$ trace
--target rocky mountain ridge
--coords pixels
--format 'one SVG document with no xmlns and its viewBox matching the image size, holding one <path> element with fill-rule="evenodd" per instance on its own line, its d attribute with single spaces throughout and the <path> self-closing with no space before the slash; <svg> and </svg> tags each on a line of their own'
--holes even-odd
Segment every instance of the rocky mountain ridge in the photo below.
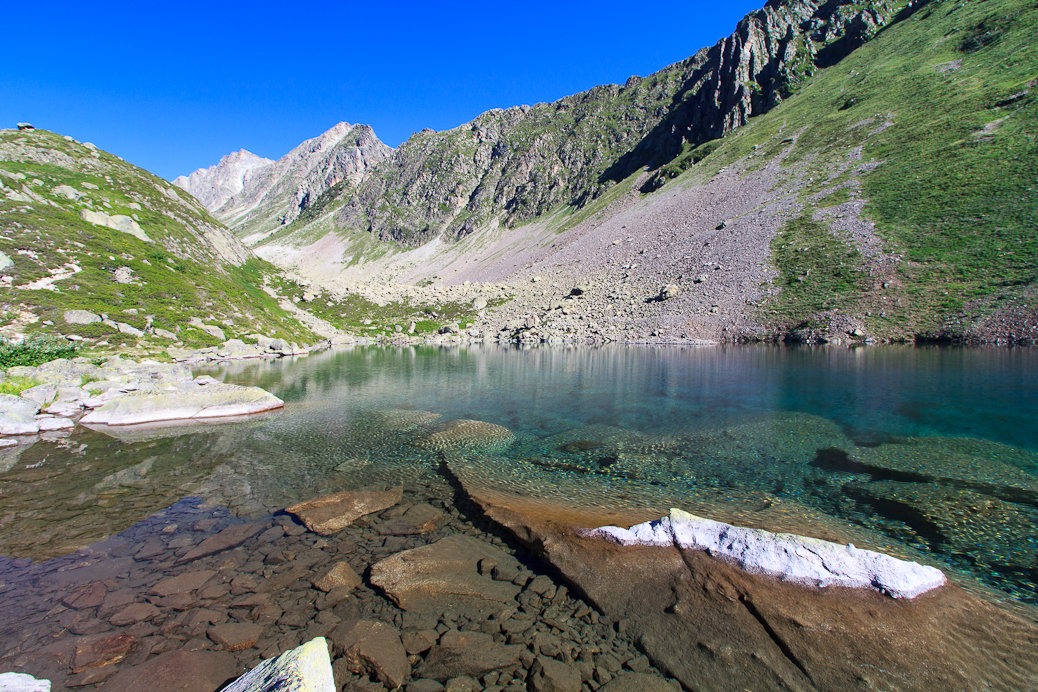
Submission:
<svg viewBox="0 0 1038 692">
<path fill-rule="evenodd" d="M 243 186 L 230 196 L 203 193 L 204 199 L 199 198 L 215 216 L 233 228 L 240 237 L 261 236 L 293 221 L 318 198 L 336 186 L 353 187 L 364 178 L 368 170 L 390 155 L 392 149 L 381 142 L 369 126 L 340 122 L 317 137 L 304 141 L 284 156 L 269 165 L 253 161 L 248 173 L 242 176 Z M 188 190 L 218 187 L 228 178 L 237 180 L 243 157 L 231 155 L 211 169 L 203 169 L 196 180 L 179 178 L 173 182 Z"/>
<path fill-rule="evenodd" d="M 251 185 L 254 178 L 267 168 L 273 165 L 274 161 L 256 155 L 244 149 L 224 156 L 216 165 L 206 168 L 201 168 L 187 176 L 180 176 L 172 180 L 173 184 L 189 192 L 210 211 L 218 209 L 233 197 Z"/>
</svg>

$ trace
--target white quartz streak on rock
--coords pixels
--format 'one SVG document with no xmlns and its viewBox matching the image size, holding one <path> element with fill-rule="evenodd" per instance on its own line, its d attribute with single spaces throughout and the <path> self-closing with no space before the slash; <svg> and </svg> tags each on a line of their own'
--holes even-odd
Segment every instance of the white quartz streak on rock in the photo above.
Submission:
<svg viewBox="0 0 1038 692">
<path fill-rule="evenodd" d="M 324 637 L 318 637 L 303 645 L 280 655 L 266 660 L 224 689 L 225 692 L 335 692 L 336 688 L 328 652 L 327 642 Z"/>
<path fill-rule="evenodd" d="M 946 578 L 940 570 L 872 551 L 813 538 L 735 526 L 699 517 L 673 508 L 670 516 L 624 529 L 620 527 L 610 526 L 584 531 L 583 536 L 608 539 L 621 545 L 674 546 L 688 550 L 700 550 L 755 574 L 763 574 L 791 582 L 818 587 L 837 586 L 874 589 L 896 598 L 913 598 L 946 583 Z"/>
</svg>

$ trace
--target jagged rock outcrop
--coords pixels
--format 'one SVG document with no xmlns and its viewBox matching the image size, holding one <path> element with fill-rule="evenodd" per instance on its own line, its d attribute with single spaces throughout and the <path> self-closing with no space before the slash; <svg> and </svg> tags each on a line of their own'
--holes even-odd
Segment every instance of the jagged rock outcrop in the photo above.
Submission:
<svg viewBox="0 0 1038 692">
<path fill-rule="evenodd" d="M 220 219 L 233 228 L 242 236 L 274 230 L 295 220 L 301 212 L 310 207 L 323 195 L 337 185 L 357 185 L 372 167 L 389 156 L 393 150 L 380 141 L 369 126 L 341 122 L 317 137 L 305 141 L 275 162 L 253 167 L 237 192 L 225 198 L 210 191 L 203 192 L 199 199 Z M 218 185 L 224 178 L 213 175 L 212 185 Z M 218 169 L 235 154 L 221 160 Z M 232 161 L 225 168 L 230 172 Z"/>
<path fill-rule="evenodd" d="M 173 180 L 173 184 L 189 192 L 209 210 L 216 210 L 236 195 L 240 193 L 267 169 L 275 164 L 273 160 L 258 156 L 244 149 L 224 156 L 215 166 L 199 169 L 187 176 L 180 176 Z"/>
<path fill-rule="evenodd" d="M 439 236 L 452 241 L 498 221 L 511 225 L 530 220 L 567 203 L 577 207 L 643 166 L 659 166 L 679 154 L 686 143 L 696 144 L 720 137 L 787 98 L 816 65 L 859 45 L 910 2 L 879 0 L 854 4 L 838 0 L 775 0 L 743 19 L 730 37 L 644 79 L 633 77 L 622 86 L 606 85 L 550 103 L 488 111 L 471 122 L 446 132 L 421 131 L 408 140 L 355 190 L 345 193 L 346 204 L 336 217 L 339 226 L 372 232 L 380 238 L 417 246 Z"/>
</svg>

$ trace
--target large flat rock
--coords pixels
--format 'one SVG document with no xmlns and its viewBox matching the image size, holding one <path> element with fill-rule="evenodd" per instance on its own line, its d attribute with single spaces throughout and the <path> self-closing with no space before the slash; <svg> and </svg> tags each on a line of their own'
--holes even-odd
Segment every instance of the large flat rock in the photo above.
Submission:
<svg viewBox="0 0 1038 692">
<path fill-rule="evenodd" d="M 345 528 L 363 516 L 384 510 L 397 504 L 403 497 L 403 487 L 398 487 L 387 491 L 347 491 L 319 497 L 290 506 L 285 511 L 299 519 L 311 531 L 324 535 L 329 535 Z"/>
<path fill-rule="evenodd" d="M 179 383 L 167 390 L 130 392 L 110 400 L 85 415 L 80 421 L 85 424 L 128 425 L 181 420 L 185 421 L 232 416 L 241 416 L 273 410 L 283 407 L 283 401 L 263 389 L 212 382 L 204 384 L 196 381 Z"/>
<path fill-rule="evenodd" d="M 487 486 L 463 473 L 457 474 L 466 492 L 488 515 L 549 562 L 602 612 L 625 623 L 653 662 L 692 689 L 775 688 L 798 689 L 886 689 L 1033 688 L 1038 682 L 1038 625 L 951 584 L 911 600 L 897 600 L 872 590 L 837 587 L 817 589 L 746 571 L 701 550 L 682 549 L 674 545 L 624 547 L 602 539 L 581 537 L 581 531 L 606 525 L 631 526 L 653 519 L 651 512 L 615 512 L 516 496 Z"/>
<path fill-rule="evenodd" d="M 683 550 L 703 551 L 751 573 L 768 575 L 786 581 L 816 587 L 842 586 L 852 588 L 870 588 L 897 598 L 913 598 L 945 584 L 947 580 L 939 569 L 853 546 L 797 535 L 736 526 L 696 516 L 673 508 L 668 517 L 626 528 L 611 526 L 595 528 L 582 534 L 587 537 L 607 539 L 621 545 L 675 546 Z"/>
<path fill-rule="evenodd" d="M 515 574 L 519 569 L 519 564 L 511 555 L 489 544 L 470 536 L 456 535 L 442 539 L 432 544 L 399 553 L 372 565 L 370 577 L 371 582 L 386 593 L 403 610 L 444 610 L 450 608 L 481 611 L 487 609 L 499 609 L 504 604 L 513 602 L 521 589 L 511 582 L 495 581 L 485 566 L 493 564 Z"/>
</svg>

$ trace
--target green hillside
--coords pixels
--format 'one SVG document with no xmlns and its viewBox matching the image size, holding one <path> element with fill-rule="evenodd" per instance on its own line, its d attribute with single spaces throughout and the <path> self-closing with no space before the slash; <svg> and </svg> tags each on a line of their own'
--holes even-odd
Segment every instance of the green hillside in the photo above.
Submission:
<svg viewBox="0 0 1038 692">
<path fill-rule="evenodd" d="M 0 307 L 0 326 L 9 337 L 13 333 L 74 335 L 88 344 L 106 342 L 110 345 L 168 345 L 175 340 L 160 335 L 167 331 L 188 346 L 210 345 L 220 340 L 189 323 L 194 320 L 220 328 L 228 339 L 256 333 L 307 342 L 316 338 L 278 305 L 261 287 L 279 270 L 253 256 L 188 194 L 108 153 L 50 132 L 1 130 L 0 135 Z M 64 315 L 71 309 L 106 315 L 107 323 L 67 324 Z"/>
<path fill-rule="evenodd" d="M 835 313 L 861 316 L 872 334 L 896 338 L 920 337 L 995 340 L 1034 338 L 1038 273 L 1038 54 L 1038 4 L 1022 0 L 958 2 L 934 0 L 885 30 L 832 67 L 819 71 L 802 90 L 779 107 L 725 138 L 697 167 L 712 171 L 748 156 L 758 165 L 789 150 L 784 165 L 800 186 L 803 216 L 790 222 L 771 247 L 781 293 L 761 308 L 760 319 L 778 330 L 810 330 Z M 865 216 L 875 224 L 883 255 L 872 254 L 846 230 L 844 219 L 824 220 L 823 211 L 862 198 Z"/>
</svg>

